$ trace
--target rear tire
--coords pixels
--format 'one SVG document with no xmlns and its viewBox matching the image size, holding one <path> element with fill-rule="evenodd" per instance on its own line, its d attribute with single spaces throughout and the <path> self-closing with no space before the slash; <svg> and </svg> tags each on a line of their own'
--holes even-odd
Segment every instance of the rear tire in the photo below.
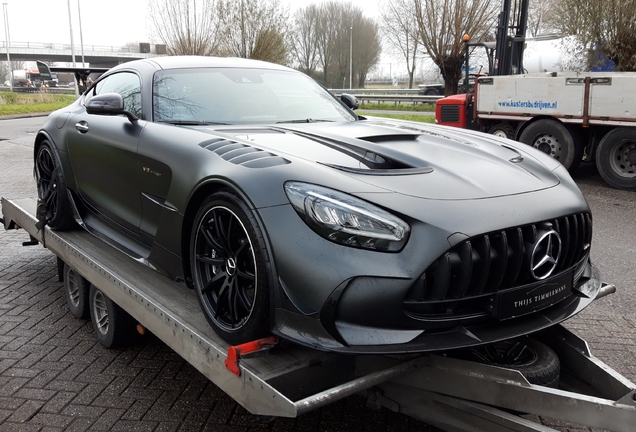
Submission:
<svg viewBox="0 0 636 432">
<path fill-rule="evenodd" d="M 124 345 L 128 340 L 127 335 L 131 337 L 134 335 L 132 323 L 132 317 L 120 307 L 116 304 L 96 287 L 91 284 L 89 299 L 90 314 L 97 340 L 106 348 L 116 348 Z"/>
<path fill-rule="evenodd" d="M 65 298 L 71 314 L 80 319 L 88 319 L 90 316 L 89 298 L 90 290 L 90 283 L 65 262 L 63 272 Z"/>
<path fill-rule="evenodd" d="M 571 172 L 576 169 L 582 160 L 583 152 L 583 146 L 575 141 L 573 136 L 565 125 L 555 120 L 549 119 L 540 119 L 526 127 L 519 137 L 519 141 L 532 146 L 547 154 L 560 162 L 567 170 Z"/>
<path fill-rule="evenodd" d="M 60 164 L 52 147 L 49 141 L 45 140 L 40 144 L 35 160 L 35 173 L 39 200 L 44 203 L 45 209 L 46 221 L 50 228 L 56 230 L 63 231 L 71 229 L 75 227 L 75 222 L 72 207 L 67 192 Z"/>
<path fill-rule="evenodd" d="M 612 130 L 604 136 L 599 144 L 596 155 L 596 163 L 599 173 L 608 184 L 616 189 L 629 190 L 636 190 L 636 128 L 618 128 Z"/>
</svg>

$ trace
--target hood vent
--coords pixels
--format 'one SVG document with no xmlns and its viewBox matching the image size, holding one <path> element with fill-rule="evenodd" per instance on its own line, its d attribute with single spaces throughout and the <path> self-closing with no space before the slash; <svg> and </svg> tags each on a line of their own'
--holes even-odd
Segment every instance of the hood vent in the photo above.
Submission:
<svg viewBox="0 0 636 432">
<path fill-rule="evenodd" d="M 265 168 L 288 164 L 291 162 L 286 159 L 266 151 L 228 139 L 218 138 L 199 144 L 202 148 L 209 150 L 213 152 L 228 162 L 250 168 Z"/>
<path fill-rule="evenodd" d="M 389 135 L 377 135 L 365 137 L 359 137 L 358 139 L 374 143 L 381 143 L 401 141 L 414 141 L 420 136 L 417 134 L 391 134 Z"/>
</svg>

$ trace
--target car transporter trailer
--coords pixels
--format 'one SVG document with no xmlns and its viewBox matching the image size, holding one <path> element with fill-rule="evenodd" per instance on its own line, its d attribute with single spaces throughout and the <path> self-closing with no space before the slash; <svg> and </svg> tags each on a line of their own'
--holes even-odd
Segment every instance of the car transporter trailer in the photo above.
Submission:
<svg viewBox="0 0 636 432">
<path fill-rule="evenodd" d="M 33 199 L 9 200 L 1 200 L 5 229 L 26 229 L 31 238 L 25 245 L 40 243 L 57 255 L 60 277 L 65 263 L 77 272 L 180 355 L 252 414 L 268 417 L 295 417 L 353 394 L 364 395 L 371 406 L 400 412 L 448 431 L 554 431 L 549 428 L 512 413 L 528 413 L 586 426 L 620 432 L 636 431 L 636 386 L 592 355 L 585 341 L 558 325 L 533 335 L 553 349 L 561 359 L 561 376 L 558 389 L 530 384 L 519 371 L 428 353 L 407 356 L 347 355 L 324 352 L 291 344 L 269 350 L 267 340 L 232 348 L 215 334 L 201 313 L 194 292 L 181 288 L 167 278 L 118 251 L 84 230 L 57 233 L 48 228 L 38 229 L 36 215 L 37 202 Z M 259 356 L 249 356 L 243 352 L 248 348 L 262 348 Z M 615 291 L 613 285 L 604 285 L 599 296 Z"/>
</svg>

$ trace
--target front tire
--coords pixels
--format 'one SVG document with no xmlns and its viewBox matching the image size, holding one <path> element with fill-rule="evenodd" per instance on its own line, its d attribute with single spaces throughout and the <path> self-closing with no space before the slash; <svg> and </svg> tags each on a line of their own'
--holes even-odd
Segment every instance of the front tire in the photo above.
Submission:
<svg viewBox="0 0 636 432">
<path fill-rule="evenodd" d="M 243 201 L 230 192 L 222 191 L 214 194 L 203 202 L 196 216 L 191 234 L 190 249 L 190 261 L 193 282 L 201 308 L 208 322 L 219 336 L 229 343 L 237 344 L 261 338 L 270 333 L 269 282 L 269 259 L 263 234 L 259 224 L 252 212 Z"/>
<path fill-rule="evenodd" d="M 71 204 L 67 192 L 60 164 L 49 141 L 46 140 L 41 143 L 36 155 L 35 164 L 35 173 L 37 185 L 38 197 L 45 207 L 45 211 L 46 221 L 50 228 L 61 231 L 72 229 L 75 225 Z"/>
<path fill-rule="evenodd" d="M 540 119 L 526 127 L 519 137 L 519 141 L 532 146 L 542 151 L 560 162 L 567 170 L 571 172 L 576 169 L 582 160 L 583 152 L 583 147 L 580 143 L 576 143 L 574 137 L 565 125 L 555 120 L 549 119 Z"/>
<path fill-rule="evenodd" d="M 596 155 L 596 164 L 600 174 L 607 183 L 614 188 L 626 190 L 636 190 L 636 128 L 618 128 L 612 130 L 604 136 L 599 144 Z"/>
</svg>

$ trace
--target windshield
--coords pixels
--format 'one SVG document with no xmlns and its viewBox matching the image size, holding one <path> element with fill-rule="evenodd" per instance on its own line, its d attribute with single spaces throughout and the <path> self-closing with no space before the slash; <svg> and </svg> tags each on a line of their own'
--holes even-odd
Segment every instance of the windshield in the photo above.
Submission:
<svg viewBox="0 0 636 432">
<path fill-rule="evenodd" d="M 332 97 L 330 93 L 304 74 L 298 72 L 261 69 L 219 68 L 202 68 L 198 69 L 174 69 L 155 72 L 153 87 L 153 111 L 154 121 L 181 124 L 241 124 L 260 123 L 271 124 L 288 122 L 341 121 L 353 121 L 356 117 Z"/>
</svg>

